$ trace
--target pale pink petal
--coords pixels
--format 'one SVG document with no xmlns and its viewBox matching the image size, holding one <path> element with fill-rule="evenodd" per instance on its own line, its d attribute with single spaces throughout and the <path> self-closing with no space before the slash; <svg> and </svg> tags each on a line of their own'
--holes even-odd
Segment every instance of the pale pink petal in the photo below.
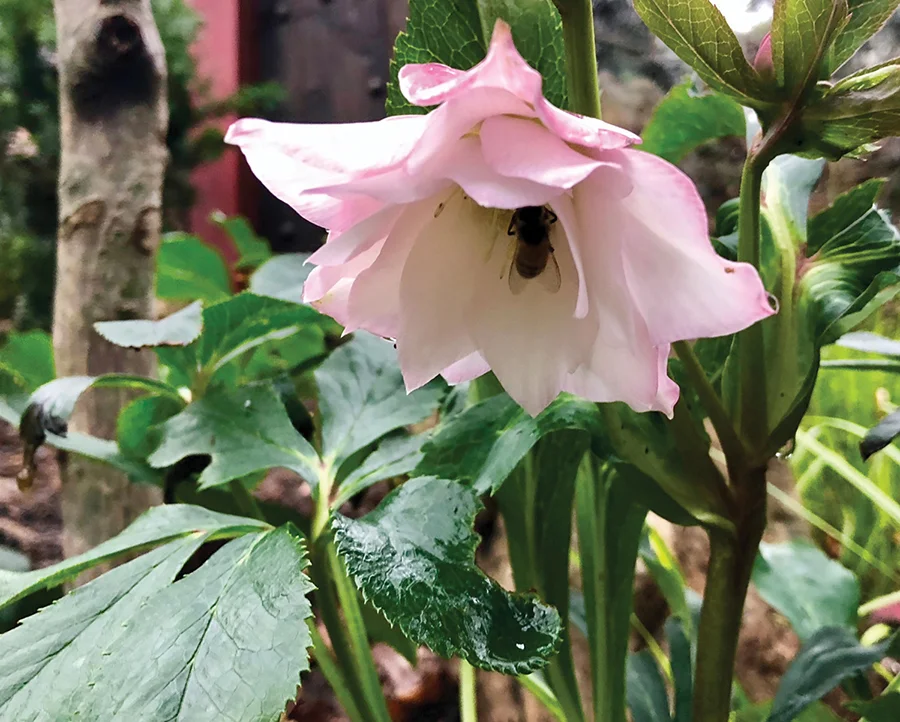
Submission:
<svg viewBox="0 0 900 722">
<path fill-rule="evenodd" d="M 487 362 L 480 354 L 476 352 L 460 360 L 444 369 L 440 374 L 449 384 L 454 385 L 473 380 L 489 372 L 490 368 Z"/>
<path fill-rule="evenodd" d="M 408 256 L 400 282 L 400 332 L 397 337 L 399 359 L 407 389 L 412 390 L 425 384 L 449 366 L 473 353 L 476 349 L 467 325 L 467 315 L 475 289 L 476 267 L 485 263 L 499 227 L 492 223 L 493 213 L 456 193 L 447 200 L 443 212 L 424 226 Z"/>
<path fill-rule="evenodd" d="M 228 130 L 226 141 L 241 148 L 253 172 L 272 193 L 313 223 L 330 229 L 345 222 L 348 215 L 357 218 L 370 214 L 379 207 L 370 200 L 357 197 L 338 199 L 326 193 L 310 193 L 310 189 L 377 175 L 402 164 L 418 141 L 427 126 L 427 118 L 423 116 L 400 116 L 376 122 L 348 124 L 298 124 L 276 123 L 250 118 L 237 121 Z"/>
<path fill-rule="evenodd" d="M 304 284 L 303 291 L 304 301 L 313 305 L 319 310 L 346 326 L 349 321 L 349 296 L 358 275 L 370 266 L 378 257 L 384 243 L 383 239 L 347 263 L 337 266 L 321 266 L 313 269 Z"/>
<path fill-rule="evenodd" d="M 379 241 L 385 238 L 403 211 L 402 207 L 388 206 L 364 219 L 342 233 L 330 233 L 325 244 L 313 253 L 306 262 L 319 266 L 334 266 L 344 264 L 371 247 Z"/>
<path fill-rule="evenodd" d="M 680 340 L 721 336 L 737 332 L 774 313 L 757 271 L 749 264 L 729 262 L 716 254 L 709 240 L 706 212 L 693 182 L 675 166 L 655 156 L 638 151 L 622 151 L 627 160 L 625 170 L 633 180 L 632 194 L 612 207 L 596 203 L 590 180 L 580 186 L 576 194 L 576 204 L 593 208 L 597 222 L 602 221 L 610 233 L 620 237 L 627 285 L 635 303 L 646 321 L 653 345 L 661 345 Z"/>
<path fill-rule="evenodd" d="M 406 167 L 410 173 L 419 173 L 424 168 L 439 166 L 456 140 L 471 132 L 485 119 L 501 115 L 514 115 L 528 118 L 537 116 L 531 106 L 504 89 L 492 88 L 476 88 L 448 101 L 428 114 L 429 123 L 407 160 Z"/>
<path fill-rule="evenodd" d="M 400 281 L 405 263 L 415 241 L 427 223 L 433 219 L 435 208 L 442 199 L 437 198 L 404 207 L 402 214 L 393 227 L 378 256 L 357 278 L 351 291 L 347 320 L 345 326 L 353 329 L 362 328 L 378 335 L 396 339 L 400 332 Z"/>
<path fill-rule="evenodd" d="M 552 294 L 536 279 L 528 282 L 520 294 L 512 294 L 508 280 L 510 257 L 507 243 L 494 243 L 490 260 L 478 270 L 476 290 L 467 318 L 470 330 L 480 352 L 510 396 L 532 415 L 537 414 L 559 394 L 567 374 L 573 371 L 588 358 L 597 329 L 594 318 L 576 319 L 574 313 L 578 291 L 577 273 L 561 224 L 554 224 L 551 237 L 561 275 L 561 288 Z"/>
<path fill-rule="evenodd" d="M 585 275 L 580 244 L 584 242 L 584 238 L 580 229 L 571 198 L 567 195 L 560 195 L 549 204 L 551 208 L 556 214 L 564 232 L 567 244 L 572 257 L 576 273 L 578 286 L 577 296 L 574 314 L 576 318 L 584 318 L 587 314 L 589 301 L 587 281 Z"/>
<path fill-rule="evenodd" d="M 494 170 L 504 176 L 523 179 L 562 189 L 570 189 L 602 165 L 602 161 L 592 159 L 576 151 L 535 121 L 509 116 L 494 116 L 483 121 L 480 133 L 482 151 L 486 162 Z"/>
<path fill-rule="evenodd" d="M 479 138 L 468 136 L 458 141 L 443 167 L 443 172 L 456 183 L 473 199 L 480 205 L 485 207 L 505 209 L 514 209 L 525 206 L 538 206 L 546 204 L 560 193 L 560 189 L 523 179 L 503 177 L 485 162 Z"/>
<path fill-rule="evenodd" d="M 430 197 L 440 192 L 449 186 L 449 182 L 443 174 L 440 166 L 434 168 L 434 175 L 427 172 L 410 173 L 406 167 L 401 166 L 379 174 L 350 180 L 331 185 L 327 185 L 311 188 L 310 193 L 323 194 L 336 198 L 354 199 L 361 196 L 371 198 L 386 204 L 401 204 L 410 203 Z"/>
<path fill-rule="evenodd" d="M 561 110 L 546 101 L 542 93 L 542 80 L 540 74 L 526 63 L 515 47 L 509 26 L 501 20 L 497 20 L 487 55 L 483 61 L 468 71 L 455 70 L 439 64 L 407 65 L 400 69 L 399 78 L 401 90 L 412 104 L 428 106 L 452 101 L 480 88 L 498 88 L 508 91 L 530 105 L 545 126 L 565 141 L 581 145 L 603 149 L 621 148 L 640 141 L 639 136 L 598 119 L 588 118 Z"/>
</svg>

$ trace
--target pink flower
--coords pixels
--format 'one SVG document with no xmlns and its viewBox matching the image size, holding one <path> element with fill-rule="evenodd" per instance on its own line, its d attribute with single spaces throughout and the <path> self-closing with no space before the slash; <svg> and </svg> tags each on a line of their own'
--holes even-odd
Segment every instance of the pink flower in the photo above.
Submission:
<svg viewBox="0 0 900 722">
<path fill-rule="evenodd" d="M 636 410 L 672 413 L 679 387 L 667 377 L 666 365 L 672 341 L 734 333 L 773 313 L 759 276 L 751 266 L 722 260 L 710 246 L 705 209 L 691 180 L 665 160 L 627 148 L 640 138 L 611 124 L 559 110 L 543 98 L 541 77 L 516 51 L 508 25 L 498 20 L 486 60 L 466 72 L 438 64 L 406 65 L 398 75 L 402 92 L 414 105 L 439 106 L 427 115 L 399 116 L 376 122 L 334 125 L 290 125 L 245 118 L 231 126 L 226 140 L 241 147 L 254 172 L 271 191 L 307 219 L 330 230 L 327 243 L 309 258 L 317 266 L 305 284 L 305 298 L 350 330 L 363 329 L 396 340 L 407 389 L 414 390 L 439 374 L 454 384 L 492 370 L 510 395 L 534 415 L 564 390 L 600 402 L 624 401 Z"/>
</svg>

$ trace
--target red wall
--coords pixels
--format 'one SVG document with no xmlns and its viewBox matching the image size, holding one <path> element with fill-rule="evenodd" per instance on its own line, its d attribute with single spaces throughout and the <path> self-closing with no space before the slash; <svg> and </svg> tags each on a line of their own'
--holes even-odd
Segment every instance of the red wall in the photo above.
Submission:
<svg viewBox="0 0 900 722">
<path fill-rule="evenodd" d="M 241 39 L 252 37 L 247 7 L 254 4 L 254 0 L 187 0 L 203 17 L 204 24 L 194 50 L 198 77 L 208 80 L 212 96 L 218 98 L 225 97 L 235 92 L 241 84 L 248 81 L 248 59 Z M 222 158 L 195 170 L 192 179 L 197 192 L 197 201 L 191 215 L 191 230 L 218 248 L 229 261 L 235 260 L 236 254 L 226 235 L 207 221 L 211 212 L 219 209 L 227 215 L 253 215 L 250 200 L 241 189 L 241 179 L 244 173 L 240 156 L 236 149 L 228 148 Z M 223 131 L 232 119 L 221 121 Z"/>
</svg>

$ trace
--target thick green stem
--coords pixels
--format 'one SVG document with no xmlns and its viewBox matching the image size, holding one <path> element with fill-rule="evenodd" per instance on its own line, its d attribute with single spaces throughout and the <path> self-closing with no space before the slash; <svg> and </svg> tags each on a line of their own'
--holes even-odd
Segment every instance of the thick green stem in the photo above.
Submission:
<svg viewBox="0 0 900 722">
<path fill-rule="evenodd" d="M 755 323 L 738 336 L 740 379 L 740 429 L 743 438 L 753 453 L 763 449 L 768 433 L 768 422 L 765 355 L 763 329 L 761 323 Z M 768 160 L 751 151 L 743 168 L 740 193 L 738 259 L 760 269 L 760 199 L 762 175 Z"/>
<path fill-rule="evenodd" d="M 734 479 L 736 535 L 714 529 L 710 530 L 710 559 L 699 626 L 696 676 L 695 680 L 693 722 L 727 722 L 729 718 L 733 672 L 744 605 L 753 566 L 766 521 L 766 494 L 765 467 L 750 470 L 743 478 Z"/>
<path fill-rule="evenodd" d="M 555 0 L 562 22 L 566 56 L 569 110 L 599 119 L 601 115 L 601 107 L 596 55 L 596 45 L 593 18 L 592 0 Z"/>
<path fill-rule="evenodd" d="M 460 718 L 461 722 L 478 722 L 477 707 L 477 697 L 476 674 L 475 669 L 469 663 L 464 660 L 460 660 L 459 674 L 460 696 Z"/>
</svg>

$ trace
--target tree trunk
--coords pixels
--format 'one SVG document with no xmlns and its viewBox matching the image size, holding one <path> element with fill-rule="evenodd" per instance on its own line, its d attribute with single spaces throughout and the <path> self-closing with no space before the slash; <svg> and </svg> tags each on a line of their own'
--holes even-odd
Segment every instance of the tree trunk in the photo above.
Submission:
<svg viewBox="0 0 900 722">
<path fill-rule="evenodd" d="M 164 49 L 151 12 L 151 0 L 54 0 L 57 27 L 60 91 L 61 165 L 60 169 L 58 255 L 53 331 L 57 376 L 101 374 L 111 372 L 151 374 L 155 367 L 151 351 L 127 351 L 109 344 L 92 329 L 95 321 L 150 318 L 152 306 L 155 253 L 159 244 L 163 179 L 166 163 L 167 97 Z M 131 484 L 119 471 L 73 456 L 61 459 L 65 555 L 76 555 L 117 534 L 146 508 L 161 501 L 159 489 Z M 106 390 L 85 395 L 71 420 L 70 429 L 114 439 L 118 411 L 129 398 L 120 392 Z"/>
</svg>

